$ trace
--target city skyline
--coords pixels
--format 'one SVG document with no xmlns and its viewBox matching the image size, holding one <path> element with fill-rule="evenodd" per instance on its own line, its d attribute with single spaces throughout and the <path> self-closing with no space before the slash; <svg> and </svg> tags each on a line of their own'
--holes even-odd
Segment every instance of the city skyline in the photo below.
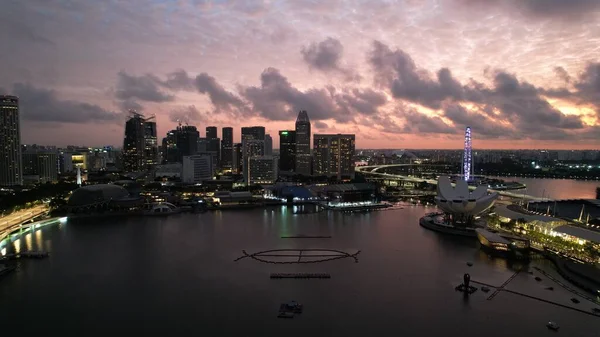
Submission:
<svg viewBox="0 0 600 337">
<path fill-rule="evenodd" d="M 0 93 L 19 95 L 20 103 L 22 143 L 52 144 L 121 145 L 128 108 L 135 108 L 145 115 L 156 115 L 158 138 L 175 128 L 179 119 L 202 130 L 207 126 L 234 127 L 233 143 L 240 142 L 240 127 L 262 124 L 271 136 L 291 128 L 298 111 L 307 110 L 312 122 L 313 133 L 356 133 L 356 148 L 461 149 L 464 126 L 473 127 L 473 149 L 600 149 L 600 60 L 597 55 L 599 4 L 588 1 L 563 2 L 513 1 L 450 0 L 443 3 L 420 1 L 329 1 L 321 4 L 308 1 L 271 2 L 255 1 L 136 1 L 108 5 L 93 1 L 81 1 L 75 6 L 54 2 L 9 2 L 2 13 L 0 42 L 12 46 L 12 52 L 0 57 L 0 62 L 9 65 L 0 82 Z"/>
</svg>

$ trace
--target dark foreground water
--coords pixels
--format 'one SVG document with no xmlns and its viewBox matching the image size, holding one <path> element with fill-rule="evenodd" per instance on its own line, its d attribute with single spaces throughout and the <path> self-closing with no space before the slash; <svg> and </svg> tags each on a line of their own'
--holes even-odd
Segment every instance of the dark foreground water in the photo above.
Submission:
<svg viewBox="0 0 600 337">
<path fill-rule="evenodd" d="M 13 243 L 10 248 L 51 250 L 51 257 L 44 260 L 26 260 L 19 262 L 19 271 L 0 279 L 0 318 L 2 332 L 23 336 L 44 335 L 114 335 L 219 336 L 533 336 L 555 335 L 544 326 L 549 319 L 558 322 L 564 336 L 599 336 L 600 317 L 595 317 L 503 292 L 491 300 L 480 290 L 467 299 L 453 289 L 468 271 L 474 280 L 500 285 L 514 273 L 503 259 L 491 259 L 479 251 L 474 241 L 446 237 L 419 227 L 418 218 L 432 209 L 417 207 L 355 215 L 328 213 L 294 215 L 290 210 L 278 207 L 274 209 L 178 215 L 166 218 L 138 218 L 79 220 L 41 229 Z M 357 263 L 350 259 L 303 265 L 274 265 L 247 259 L 235 262 L 244 249 L 250 253 L 275 248 L 329 248 L 353 253 L 360 250 Z M 593 304 L 582 299 L 580 305 L 569 302 L 572 295 L 544 277 L 542 282 L 536 282 L 532 276 L 523 271 L 506 287 L 589 311 Z M 271 272 L 324 272 L 333 275 L 330 280 L 270 280 Z M 304 313 L 290 320 L 276 318 L 279 303 L 295 299 L 305 305 Z M 331 239 L 281 239 L 282 235 L 332 235 Z M 553 270 L 546 262 L 538 261 L 536 265 Z M 473 267 L 466 266 L 467 261 L 475 262 Z M 543 290 L 554 285 L 555 291 Z"/>
</svg>

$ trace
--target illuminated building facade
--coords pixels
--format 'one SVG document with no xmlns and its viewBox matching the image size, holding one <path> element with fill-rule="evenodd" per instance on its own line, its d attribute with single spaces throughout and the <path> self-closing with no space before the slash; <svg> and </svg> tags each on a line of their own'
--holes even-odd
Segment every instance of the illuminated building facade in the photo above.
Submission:
<svg viewBox="0 0 600 337">
<path fill-rule="evenodd" d="M 354 178 L 354 170 L 355 164 L 353 159 L 355 150 L 355 135 L 351 134 L 314 134 L 314 167 L 315 175 L 322 175 L 330 177 L 337 177 L 338 180 Z"/>
<path fill-rule="evenodd" d="M 222 130 L 221 153 L 221 164 L 222 168 L 227 169 L 233 169 L 233 127 L 223 127 Z"/>
<path fill-rule="evenodd" d="M 311 123 L 306 111 L 302 110 L 298 115 L 295 126 L 296 136 L 296 147 L 295 156 L 296 154 L 295 172 L 302 175 L 311 175 L 312 169 L 312 160 L 310 148 L 311 130 Z"/>
<path fill-rule="evenodd" d="M 22 185 L 23 181 L 20 135 L 19 108 L 19 100 L 17 96 L 0 95 L 0 186 L 13 186 Z"/>
<path fill-rule="evenodd" d="M 295 130 L 283 130 L 279 131 L 280 141 L 280 149 L 279 170 L 283 172 L 295 172 L 296 154 L 296 134 Z"/>
<path fill-rule="evenodd" d="M 273 184 L 277 179 L 277 158 L 273 156 L 268 156 L 254 156 L 249 158 L 249 163 L 248 184 Z"/>
<path fill-rule="evenodd" d="M 143 171 L 157 164 L 158 162 L 158 154 L 156 132 L 156 123 L 150 120 L 155 118 L 154 116 L 147 118 L 140 114 L 130 110 L 130 116 L 125 125 L 125 135 L 122 155 L 123 157 L 123 167 L 125 172 L 132 172 Z"/>
</svg>

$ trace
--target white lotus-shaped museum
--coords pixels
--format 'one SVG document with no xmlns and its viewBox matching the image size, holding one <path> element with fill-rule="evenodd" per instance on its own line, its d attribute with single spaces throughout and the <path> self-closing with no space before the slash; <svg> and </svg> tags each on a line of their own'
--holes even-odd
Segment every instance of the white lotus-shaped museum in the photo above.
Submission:
<svg viewBox="0 0 600 337">
<path fill-rule="evenodd" d="M 448 176 L 442 176 L 438 178 L 437 191 L 437 195 L 435 201 L 438 207 L 445 212 L 456 215 L 470 217 L 477 215 L 485 211 L 491 207 L 498 196 L 496 192 L 488 194 L 487 186 L 479 186 L 474 190 L 469 192 L 469 187 L 466 181 L 458 180 L 454 188 Z"/>
</svg>

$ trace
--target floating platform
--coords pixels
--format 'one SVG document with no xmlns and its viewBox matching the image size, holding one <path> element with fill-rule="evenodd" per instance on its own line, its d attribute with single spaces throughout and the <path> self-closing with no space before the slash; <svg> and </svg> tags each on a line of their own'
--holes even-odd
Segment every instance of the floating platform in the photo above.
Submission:
<svg viewBox="0 0 600 337">
<path fill-rule="evenodd" d="M 330 279 L 331 275 L 327 273 L 272 273 L 270 276 L 271 279 Z"/>
<path fill-rule="evenodd" d="M 455 287 L 456 292 L 457 291 L 464 292 L 462 293 L 472 294 L 477 291 L 478 288 L 473 286 L 465 286 L 465 284 L 461 284 Z"/>
<path fill-rule="evenodd" d="M 0 257 L 0 261 L 5 260 L 12 260 L 22 258 L 33 258 L 38 259 L 45 258 L 49 256 L 49 253 L 44 251 L 24 251 L 26 252 L 21 252 L 17 253 L 4 255 L 5 256 Z"/>
</svg>

